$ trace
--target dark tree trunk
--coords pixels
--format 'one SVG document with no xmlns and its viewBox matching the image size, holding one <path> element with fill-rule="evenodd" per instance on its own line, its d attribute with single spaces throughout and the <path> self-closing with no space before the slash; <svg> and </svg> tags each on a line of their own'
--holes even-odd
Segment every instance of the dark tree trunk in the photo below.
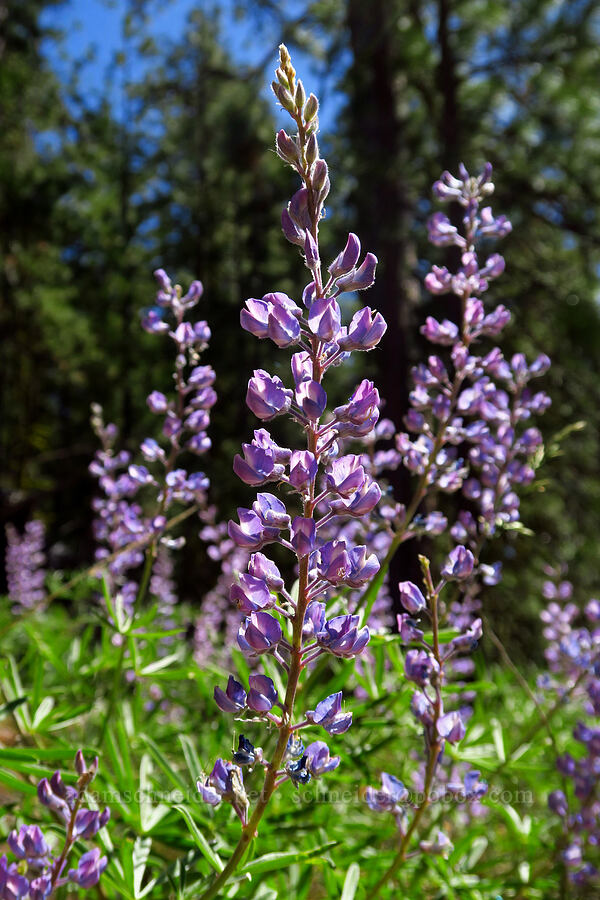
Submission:
<svg viewBox="0 0 600 900">
<path fill-rule="evenodd" d="M 400 430 L 407 409 L 410 361 L 408 350 L 411 313 L 419 289 L 411 273 L 414 250 L 408 236 L 413 216 L 402 174 L 405 145 L 403 122 L 399 114 L 395 87 L 397 72 L 396 3 L 389 0 L 348 0 L 347 17 L 353 60 L 348 76 L 350 135 L 356 159 L 354 171 L 357 181 L 357 189 L 353 200 L 357 221 L 357 230 L 365 248 L 376 253 L 379 261 L 376 284 L 369 290 L 368 303 L 382 313 L 388 324 L 388 330 L 372 361 L 377 366 L 376 383 L 385 402 L 383 415 L 392 419 Z M 416 573 L 416 553 L 409 543 L 400 548 L 391 566 L 389 582 L 392 586 Z M 411 486 L 405 470 L 400 468 L 392 477 L 395 496 L 404 499 L 409 498 Z"/>
</svg>

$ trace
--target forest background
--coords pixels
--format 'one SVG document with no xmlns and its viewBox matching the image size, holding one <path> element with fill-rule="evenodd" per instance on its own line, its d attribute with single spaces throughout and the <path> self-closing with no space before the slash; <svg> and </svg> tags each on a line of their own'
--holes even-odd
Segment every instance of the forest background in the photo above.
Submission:
<svg viewBox="0 0 600 900">
<path fill-rule="evenodd" d="M 9 521 L 21 526 L 35 514 L 47 524 L 51 566 L 76 571 L 93 559 L 91 504 L 95 485 L 87 469 L 97 445 L 89 421 L 91 403 L 100 402 L 131 448 L 147 433 L 145 397 L 153 384 L 168 384 L 170 361 L 139 324 L 155 293 L 151 271 L 160 265 L 184 285 L 195 276 L 205 283 L 201 311 L 214 333 L 205 361 L 215 367 L 220 400 L 212 416 L 211 498 L 224 520 L 244 501 L 230 463 L 254 425 L 244 403 L 247 373 L 257 366 L 276 372 L 275 348 L 245 338 L 238 325 L 243 300 L 275 288 L 293 294 L 303 279 L 300 255 L 294 272 L 278 223 L 281 204 L 295 186 L 270 149 L 277 120 L 265 89 L 282 39 L 302 66 L 305 83 L 322 98 L 322 142 L 335 182 L 335 233 L 326 233 L 333 251 L 353 229 L 381 263 L 368 303 L 382 312 L 390 327 L 380 349 L 362 363 L 387 400 L 384 414 L 400 425 L 407 405 L 409 367 L 424 356 L 418 328 L 428 314 L 438 315 L 448 299 L 428 297 L 421 286 L 430 254 L 425 222 L 433 209 L 429 187 L 442 169 L 456 170 L 459 160 L 476 172 L 488 158 L 494 165 L 498 206 L 515 227 L 504 248 L 508 266 L 500 299 L 513 313 L 508 350 L 549 354 L 553 363 L 545 385 L 554 402 L 543 423 L 547 451 L 535 489 L 523 499 L 523 521 L 538 539 L 507 532 L 495 554 L 504 561 L 505 580 L 489 594 L 488 614 L 498 633 L 529 655 L 539 646 L 539 596 L 544 564 L 564 563 L 583 597 L 597 589 L 597 536 L 600 532 L 600 292 L 600 10 L 594 1 L 500 0 L 321 0 L 317 2 L 204 2 L 0 0 L 0 460 L 0 536 Z M 218 574 L 197 540 L 190 540 L 179 561 L 183 600 L 198 604 Z M 398 577 L 410 578 L 419 547 L 414 543 L 394 563 Z M 434 262 L 447 265 L 450 250 L 438 249 Z M 339 381 L 340 398 L 350 385 Z"/>
</svg>

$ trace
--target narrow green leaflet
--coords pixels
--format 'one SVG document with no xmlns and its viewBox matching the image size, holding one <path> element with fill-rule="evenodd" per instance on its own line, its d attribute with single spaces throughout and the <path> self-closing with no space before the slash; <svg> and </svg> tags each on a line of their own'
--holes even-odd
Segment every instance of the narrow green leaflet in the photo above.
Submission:
<svg viewBox="0 0 600 900">
<path fill-rule="evenodd" d="M 298 862 L 312 862 L 316 863 L 324 861 L 321 857 L 327 851 L 338 845 L 339 841 L 332 841 L 311 849 L 302 851 L 286 851 L 269 853 L 262 856 L 245 865 L 241 871 L 241 874 L 249 874 L 254 875 L 272 870 Z"/>
<path fill-rule="evenodd" d="M 218 854 L 210 845 L 207 839 L 201 832 L 188 809 L 182 805 L 174 805 L 173 809 L 177 810 L 187 823 L 191 835 L 198 848 L 209 863 L 219 873 L 223 870 L 224 865 Z"/>
<path fill-rule="evenodd" d="M 342 894 L 340 900 L 354 900 L 360 879 L 360 866 L 356 863 L 352 863 L 348 869 L 344 883 Z"/>
</svg>

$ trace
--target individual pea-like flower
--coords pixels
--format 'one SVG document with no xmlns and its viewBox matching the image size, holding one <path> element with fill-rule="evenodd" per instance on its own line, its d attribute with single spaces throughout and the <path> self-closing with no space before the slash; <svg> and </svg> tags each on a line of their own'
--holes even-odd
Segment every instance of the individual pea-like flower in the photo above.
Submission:
<svg viewBox="0 0 600 900">
<path fill-rule="evenodd" d="M 231 600 L 236 603 L 240 611 L 247 615 L 254 611 L 262 609 L 265 610 L 273 607 L 274 603 L 274 598 L 270 591 L 268 586 L 264 579 L 256 577 L 248 573 L 239 576 L 239 581 L 231 585 L 230 594 Z"/>
<path fill-rule="evenodd" d="M 14 830 L 8 835 L 7 842 L 14 855 L 19 859 L 27 860 L 30 862 L 36 859 L 41 860 L 45 860 L 50 851 L 43 834 L 39 826 L 32 826 L 22 825 L 18 832 Z"/>
<path fill-rule="evenodd" d="M 241 623 L 238 635 L 238 644 L 244 653 L 251 657 L 275 650 L 282 637 L 282 630 L 278 620 L 268 613 L 259 611 L 253 613 Z"/>
<path fill-rule="evenodd" d="M 243 710 L 246 704 L 246 693 L 241 684 L 230 675 L 225 692 L 218 685 L 214 689 L 214 699 L 220 709 L 226 712 L 237 712 Z"/>
<path fill-rule="evenodd" d="M 464 721 L 458 712 L 452 711 L 441 716 L 437 722 L 437 729 L 440 736 L 451 743 L 456 743 L 464 738 L 466 731 Z"/>
<path fill-rule="evenodd" d="M 338 341 L 340 348 L 345 351 L 360 350 L 366 351 L 375 348 L 387 330 L 387 324 L 379 312 L 374 315 L 370 307 L 365 307 L 354 315 L 348 327 L 347 334 Z"/>
<path fill-rule="evenodd" d="M 469 577 L 473 571 L 474 563 L 474 558 L 471 551 L 460 545 L 452 550 L 441 570 L 441 574 L 448 580 L 462 580 Z"/>
<path fill-rule="evenodd" d="M 373 417 L 378 418 L 379 412 L 379 394 L 372 381 L 364 379 L 356 389 L 350 398 L 348 403 L 335 409 L 334 413 L 340 422 L 348 422 L 354 425 L 358 426 L 370 421 Z"/>
<path fill-rule="evenodd" d="M 317 553 L 316 565 L 319 577 L 333 585 L 339 584 L 343 582 L 347 579 L 350 569 L 350 558 L 348 554 L 345 541 L 341 540 L 328 541 L 320 547 Z"/>
<path fill-rule="evenodd" d="M 238 508 L 239 525 L 231 520 L 228 524 L 228 532 L 230 537 L 239 547 L 250 550 L 256 550 L 263 546 L 267 542 L 275 540 L 280 531 L 273 529 L 266 529 L 258 515 L 252 510 L 242 508 Z"/>
<path fill-rule="evenodd" d="M 347 274 L 337 279 L 336 283 L 336 287 L 339 292 L 350 292 L 367 289 L 372 286 L 375 280 L 375 272 L 378 262 L 378 258 L 371 252 L 367 253 L 363 262 L 357 269 L 353 269 Z"/>
<path fill-rule="evenodd" d="M 326 609 L 325 604 L 317 600 L 312 600 L 308 605 L 305 614 L 303 626 L 303 635 L 305 638 L 317 635 L 323 628 L 325 621 L 325 613 Z"/>
<path fill-rule="evenodd" d="M 261 485 L 274 478 L 280 477 L 284 467 L 275 465 L 273 454 L 270 450 L 262 448 L 253 444 L 242 444 L 243 458 L 238 454 L 234 457 L 233 469 L 236 475 L 247 484 L 255 486 Z"/>
<path fill-rule="evenodd" d="M 368 515 L 377 505 L 381 498 L 381 489 L 376 481 L 365 478 L 361 487 L 348 499 L 341 499 L 332 501 L 330 505 L 331 510 L 337 514 L 343 514 L 355 517 L 362 517 Z"/>
<path fill-rule="evenodd" d="M 329 274 L 335 279 L 350 272 L 356 265 L 360 256 L 361 248 L 361 244 L 359 238 L 353 233 L 349 233 L 346 245 L 343 251 L 341 251 L 328 268 Z"/>
<path fill-rule="evenodd" d="M 81 856 L 76 869 L 69 869 L 68 876 L 69 880 L 81 887 L 86 889 L 94 886 L 98 884 L 100 877 L 106 866 L 108 861 L 106 856 L 101 856 L 101 852 L 98 848 L 94 848 Z"/>
<path fill-rule="evenodd" d="M 402 782 L 396 777 L 385 772 L 381 773 L 381 788 L 377 789 L 372 787 L 367 787 L 365 793 L 365 800 L 371 809 L 378 812 L 390 812 L 394 811 L 404 802 L 408 799 L 409 795 L 408 791 Z"/>
<path fill-rule="evenodd" d="M 464 800 L 474 800 L 481 799 L 488 792 L 488 786 L 486 782 L 480 780 L 480 772 L 476 770 L 468 770 L 465 774 L 462 782 L 448 782 L 446 790 Z"/>
<path fill-rule="evenodd" d="M 216 761 L 210 776 L 202 778 L 197 781 L 197 788 L 204 802 L 213 807 L 219 806 L 222 801 L 230 804 L 240 819 L 243 825 L 247 825 L 248 800 L 244 786 L 242 772 L 239 766 L 219 758 Z"/>
<path fill-rule="evenodd" d="M 425 853 L 446 858 L 447 858 L 453 849 L 453 845 L 449 838 L 442 832 L 438 830 L 433 840 L 420 840 L 419 845 L 420 849 Z"/>
<path fill-rule="evenodd" d="M 374 553 L 367 555 L 367 548 L 363 545 L 353 547 L 349 552 L 350 564 L 350 572 L 347 577 L 347 582 L 350 587 L 360 587 L 373 578 L 379 570 L 380 566 L 377 557 Z"/>
<path fill-rule="evenodd" d="M 318 471 L 318 463 L 314 454 L 309 451 L 293 451 L 290 460 L 289 483 L 299 492 L 305 491 L 314 480 Z"/>
<path fill-rule="evenodd" d="M 317 777 L 332 771 L 340 765 L 340 756 L 331 757 L 329 749 L 326 743 L 322 741 L 315 741 L 308 745 L 306 749 L 307 767 L 309 771 L 313 776 Z"/>
<path fill-rule="evenodd" d="M 344 713 L 341 711 L 342 705 L 342 692 L 340 691 L 329 696 L 317 704 L 315 710 L 311 710 L 306 713 L 307 719 L 313 724 L 321 726 L 331 734 L 341 734 L 346 732 L 350 727 L 352 723 L 352 713 Z"/>
<path fill-rule="evenodd" d="M 310 518 L 304 518 L 299 516 L 294 518 L 291 527 L 291 543 L 299 558 L 302 558 L 311 553 L 315 546 L 316 538 L 316 523 L 314 519 Z"/>
<path fill-rule="evenodd" d="M 342 497 L 346 498 L 350 497 L 362 488 L 367 477 L 364 468 L 361 464 L 360 457 L 356 455 L 346 455 L 333 461 L 327 472 L 326 479 L 327 486 L 329 490 L 338 494 Z"/>
<path fill-rule="evenodd" d="M 411 618 L 409 614 L 398 614 L 397 619 L 397 625 L 399 634 L 403 643 L 407 644 L 412 643 L 420 642 L 424 635 L 424 633 L 418 626 L 417 622 Z"/>
<path fill-rule="evenodd" d="M 369 640 L 369 630 L 367 626 L 359 629 L 359 615 L 341 615 L 324 622 L 323 628 L 315 635 L 319 645 L 338 657 L 350 658 L 358 655 L 363 651 Z"/>
<path fill-rule="evenodd" d="M 27 896 L 30 886 L 28 879 L 19 873 L 18 865 L 15 863 L 8 863 L 6 856 L 0 856 L 0 886 L 1 896 L 10 900 L 18 900 Z"/>
<path fill-rule="evenodd" d="M 408 679 L 423 687 L 431 678 L 434 673 L 438 668 L 435 660 L 427 650 L 410 650 L 406 652 L 405 663 L 405 674 Z"/>
<path fill-rule="evenodd" d="M 335 299 L 331 298 L 319 298 L 310 307 L 308 318 L 308 324 L 310 329 L 315 336 L 325 341 L 330 341 L 335 340 L 340 331 L 341 321 L 341 313 L 339 305 Z"/>
<path fill-rule="evenodd" d="M 253 511 L 258 515 L 266 530 L 277 530 L 286 529 L 290 527 L 290 517 L 283 502 L 272 494 L 264 492 L 265 493 L 258 493 L 257 497 L 252 506 Z"/>
<path fill-rule="evenodd" d="M 324 390 L 320 384 L 310 379 L 305 379 L 299 383 L 296 389 L 295 395 L 298 405 L 309 420 L 316 422 L 323 414 L 327 404 L 327 396 Z"/>
<path fill-rule="evenodd" d="M 284 387 L 283 383 L 279 377 L 270 375 L 262 369 L 257 369 L 248 383 L 246 402 L 251 411 L 261 420 L 269 420 L 285 412 L 289 409 L 293 396 L 292 392 Z"/>
<path fill-rule="evenodd" d="M 248 708 L 259 713 L 269 711 L 273 706 L 279 702 L 277 693 L 272 679 L 267 676 L 260 674 L 254 674 L 249 676 L 249 691 L 247 701 Z"/>
<path fill-rule="evenodd" d="M 278 592 L 284 587 L 284 583 L 278 568 L 274 563 L 263 554 L 259 552 L 251 555 L 248 566 L 248 573 L 254 577 L 263 580 L 271 591 Z"/>
<path fill-rule="evenodd" d="M 413 582 L 405 581 L 398 584 L 400 600 L 403 606 L 411 615 L 415 615 L 423 611 L 427 606 L 425 598 L 419 588 Z"/>
<path fill-rule="evenodd" d="M 82 809 L 78 810 L 75 817 L 75 821 L 73 831 L 74 836 L 84 839 L 91 839 L 100 829 L 106 825 L 110 817 L 110 812 L 107 807 L 101 812 L 96 810 Z"/>
<path fill-rule="evenodd" d="M 291 760 L 286 763 L 285 770 L 293 784 L 297 787 L 308 783 L 311 779 L 311 773 L 307 765 L 308 759 L 305 753 L 299 760 Z"/>
</svg>

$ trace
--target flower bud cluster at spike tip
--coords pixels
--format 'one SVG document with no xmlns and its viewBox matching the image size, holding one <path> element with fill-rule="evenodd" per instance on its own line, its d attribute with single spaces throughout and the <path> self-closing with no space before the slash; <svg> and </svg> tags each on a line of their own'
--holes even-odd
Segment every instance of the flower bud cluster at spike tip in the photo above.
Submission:
<svg viewBox="0 0 600 900">
<path fill-rule="evenodd" d="M 367 439 L 378 422 L 380 398 L 376 386 L 365 378 L 345 403 L 331 410 L 324 382 L 330 368 L 347 363 L 352 353 L 376 349 L 387 329 L 382 315 L 366 306 L 344 321 L 340 294 L 365 290 L 374 282 L 377 259 L 371 252 L 363 253 L 358 236 L 350 233 L 345 246 L 326 267 L 322 264 L 319 231 L 330 186 L 329 170 L 318 148 L 318 100 L 298 82 L 287 50 L 282 45 L 273 90 L 282 108 L 290 114 L 295 127 L 290 133 L 281 128 L 276 137 L 276 152 L 299 176 L 302 182 L 283 211 L 281 222 L 285 237 L 302 251 L 310 280 L 294 296 L 277 290 L 245 301 L 239 314 L 242 328 L 257 339 L 268 340 L 291 355 L 289 377 L 281 366 L 275 374 L 257 368 L 248 380 L 246 403 L 262 424 L 286 415 L 299 425 L 300 445 L 282 448 L 265 428 L 260 427 L 234 458 L 233 470 L 244 483 L 260 490 L 254 502 L 237 510 L 237 519 L 228 523 L 228 535 L 237 548 L 251 554 L 246 571 L 238 574 L 230 588 L 230 598 L 240 617 L 236 643 L 250 661 L 281 668 L 279 692 L 271 678 L 257 671 L 248 677 L 248 688 L 232 675 L 225 686 L 215 686 L 215 701 L 222 711 L 281 731 L 274 758 L 263 762 L 269 772 L 278 771 L 276 783 L 265 782 L 268 795 L 285 780 L 297 787 L 336 768 L 340 761 L 322 741 L 314 741 L 305 752 L 299 732 L 303 728 L 323 729 L 335 737 L 351 728 L 352 712 L 344 709 L 342 692 L 315 701 L 304 716 L 295 708 L 296 692 L 304 672 L 325 653 L 347 659 L 361 655 L 369 641 L 369 627 L 358 614 L 326 615 L 331 588 L 359 590 L 379 572 L 379 561 L 364 545 L 329 538 L 329 526 L 366 517 L 377 507 L 383 492 L 355 454 L 339 458 L 338 439 Z M 299 582 L 288 590 L 278 568 L 262 551 L 271 543 L 290 553 Z M 222 772 L 218 779 L 215 772 L 198 785 L 203 799 L 213 806 L 234 796 Z M 240 762 L 234 753 L 231 763 L 220 762 L 220 768 Z M 300 753 L 284 749 L 301 746 Z"/>
<path fill-rule="evenodd" d="M 551 361 L 543 354 L 529 364 L 520 352 L 507 359 L 497 346 L 479 351 L 478 344 L 497 340 L 510 320 L 510 313 L 502 304 L 487 310 L 483 303 L 491 283 L 504 272 L 504 259 L 497 253 L 479 258 L 480 242 L 506 236 L 512 228 L 504 216 L 494 217 L 491 207 L 484 205 L 493 190 L 491 165 L 487 164 L 481 174 L 472 177 L 462 165 L 458 178 L 445 172 L 433 188 L 438 201 L 460 203 L 463 221 L 457 226 L 442 212 L 434 212 L 429 222 L 429 237 L 434 246 L 456 246 L 460 252 L 460 264 L 456 273 L 436 264 L 425 278 L 425 288 L 435 295 L 453 294 L 460 299 L 462 314 L 461 322 L 428 317 L 421 330 L 425 338 L 441 350 L 413 369 L 409 411 L 405 418 L 406 431 L 396 435 L 396 449 L 405 467 L 424 481 L 424 491 L 461 492 L 473 512 L 461 513 L 451 532 L 453 539 L 475 553 L 481 540 L 493 536 L 499 528 L 519 521 L 519 489 L 533 480 L 542 442 L 541 434 L 529 421 L 546 410 L 550 401 L 545 393 L 531 389 L 530 382 L 546 373 Z M 407 524 L 408 531 L 415 530 L 412 522 Z"/>
<path fill-rule="evenodd" d="M 36 825 L 24 825 L 10 832 L 7 838 L 8 847 L 15 859 L 11 861 L 5 856 L 0 857 L 0 898 L 30 900 L 41 900 L 52 895 L 54 890 L 70 883 L 86 889 L 96 886 L 107 864 L 107 859 L 98 848 L 94 848 L 81 856 L 75 868 L 71 868 L 64 874 L 69 856 L 76 840 L 91 840 L 110 819 L 108 807 L 101 811 L 84 808 L 85 790 L 95 776 L 99 764 L 96 758 L 88 768 L 80 749 L 76 754 L 74 766 L 78 777 L 76 786 L 66 785 L 63 781 L 60 772 L 55 772 L 50 779 L 44 778 L 38 783 L 38 797 L 42 804 L 57 813 L 64 821 L 65 833 L 61 849 L 53 853 L 40 827 Z"/>
<path fill-rule="evenodd" d="M 547 604 L 540 615 L 544 626 L 543 633 L 548 643 L 545 653 L 550 673 L 540 676 L 538 686 L 547 693 L 555 693 L 557 702 L 568 703 L 571 711 L 579 715 L 572 736 L 585 752 L 558 756 L 556 763 L 564 789 L 556 788 L 548 794 L 548 807 L 561 821 L 567 842 L 562 856 L 570 881 L 577 885 L 584 885 L 597 879 L 599 872 L 589 859 L 592 848 L 600 843 L 600 799 L 598 795 L 598 772 L 600 768 L 600 600 L 590 599 L 582 609 L 572 598 L 573 586 L 565 577 L 567 571 L 565 567 L 546 570 L 547 579 L 543 586 L 543 594 Z"/>
<path fill-rule="evenodd" d="M 162 440 L 149 437 L 142 441 L 140 448 L 141 459 L 137 463 L 128 451 L 116 451 L 118 431 L 114 425 L 104 423 L 101 407 L 94 405 L 92 412 L 92 425 L 102 445 L 89 469 L 98 480 L 102 494 L 94 499 L 94 535 L 99 546 L 95 556 L 99 560 L 110 557 L 107 568 L 110 591 L 120 594 L 126 611 L 131 614 L 138 586 L 128 575 L 142 563 L 146 546 L 157 541 L 170 550 L 181 546 L 184 540 L 166 536 L 167 514 L 173 503 L 205 507 L 209 482 L 204 473 L 180 467 L 182 453 L 203 454 L 212 446 L 207 431 L 210 421 L 210 410 L 218 398 L 214 389 L 215 373 L 210 365 L 200 365 L 200 355 L 208 345 L 210 330 L 205 321 L 190 322 L 187 317 L 203 295 L 200 281 L 194 281 L 184 296 L 180 285 L 173 285 L 165 271 L 159 268 L 154 274 L 159 287 L 154 306 L 146 310 L 142 318 L 142 326 L 147 332 L 169 338 L 174 354 L 173 382 L 175 387 L 171 397 L 156 389 L 150 392 L 146 400 L 149 410 L 161 420 Z M 144 508 L 155 509 L 153 514 L 145 514 L 137 498 L 141 491 L 153 495 L 151 507 L 144 501 Z M 163 623 L 166 629 L 170 625 L 166 619 Z"/>
</svg>

